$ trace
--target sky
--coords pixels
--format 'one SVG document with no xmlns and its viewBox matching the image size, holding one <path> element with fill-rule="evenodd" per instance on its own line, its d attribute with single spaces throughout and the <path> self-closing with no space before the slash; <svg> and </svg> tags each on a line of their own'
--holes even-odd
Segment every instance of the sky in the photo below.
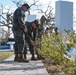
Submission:
<svg viewBox="0 0 76 75">
<path fill-rule="evenodd" d="M 10 8 L 10 12 L 14 12 L 14 10 L 17 8 L 16 5 L 12 2 L 12 0 L 0 0 L 0 6 L 3 5 L 3 7 L 5 8 L 3 11 L 5 12 L 7 12 L 7 10 L 8 8 Z M 43 10 L 46 10 L 46 7 L 48 5 L 48 3 L 54 8 L 54 10 L 53 10 L 55 14 L 55 1 L 58 1 L 58 0 L 38 0 L 39 1 L 39 3 L 37 3 L 37 5 L 43 5 L 38 7 L 38 8 L 43 8 Z M 31 14 L 36 14 L 37 15 L 37 18 L 40 18 L 42 14 L 41 13 L 38 13 L 38 11 L 35 10 L 36 7 L 33 7 L 31 8 Z M 73 11 L 75 16 L 76 16 L 75 13 L 76 13 L 76 0 L 61 0 L 61 1 L 70 1 L 73 2 L 74 5 L 73 5 L 74 6 L 73 9 L 75 10 Z M 26 1 L 29 5 L 32 4 L 33 0 L 23 0 L 23 1 Z M 14 0 L 14 1 L 19 1 L 19 0 Z M 28 14 L 27 12 L 26 14 Z M 50 1 L 52 1 L 50 2 Z M 1 7 L 0 8 L 1 9 Z M 7 8 L 7 9 L 6 8 Z"/>
<path fill-rule="evenodd" d="M 2 4 L 4 8 L 5 7 L 5 8 L 10 8 L 12 12 L 16 9 L 16 5 L 12 2 L 12 0 L 0 0 L 0 4 Z M 58 0 L 39 0 L 39 3 L 38 4 L 43 6 L 43 8 L 46 8 L 47 4 L 50 3 L 52 7 L 55 8 L 55 1 L 58 1 Z M 62 0 L 62 1 L 70 1 L 74 3 L 74 12 L 76 8 L 75 7 L 76 7 L 76 0 Z M 32 4 L 32 2 L 33 0 L 26 0 L 26 1 L 29 5 Z M 37 11 L 34 11 L 34 12 L 32 11 L 31 14 L 36 14 L 37 13 Z M 31 8 L 31 10 L 34 10 Z M 4 13 L 6 10 L 4 10 Z M 54 10 L 56 10 L 54 9 Z M 16 0 L 15 0 L 16 1 Z M 17 0 L 18 1 L 18 0 Z M 51 2 L 50 2 L 51 1 Z"/>
<path fill-rule="evenodd" d="M 3 5 L 4 8 L 9 8 L 10 8 L 11 11 L 9 12 L 15 12 L 13 11 L 17 8 L 15 4 L 10 0 L 0 0 L 0 5 Z M 45 10 L 47 5 L 48 5 L 49 2 L 50 4 L 54 9 L 54 14 L 55 12 L 55 1 L 59 1 L 57 0 L 39 0 L 39 4 L 38 2 L 37 5 L 43 5 L 38 8 L 43 8 L 43 10 Z M 42 14 L 38 13 L 39 12 L 35 10 L 34 11 L 35 7 L 33 8 L 32 6 L 31 10 L 31 14 L 36 14 L 38 19 L 39 18 L 40 18 Z M 75 17 L 76 15 L 75 16 L 76 11 L 76 0 L 61 0 L 64 1 L 70 1 L 74 3 L 73 7 L 74 11 L 73 10 Z M 26 1 L 29 5 L 32 4 L 33 0 L 26 0 Z M 4 12 L 7 12 L 7 10 L 5 9 L 4 10 Z M 1 6 L 0 8 L 1 10 Z M 26 14 L 28 14 L 27 12 Z M 17 0 L 15 0 L 15 1 L 16 1 Z M 50 3 L 50 1 L 51 1 L 51 2 Z"/>
<path fill-rule="evenodd" d="M 11 1 L 13 0 L 0 0 L 0 6 L 2 4 L 4 8 L 9 8 L 12 10 L 9 12 L 13 12 L 16 8 L 16 5 Z M 59 1 L 57 0 L 39 0 L 39 4 L 38 2 L 37 5 L 43 5 L 39 7 L 43 8 L 41 7 L 45 8 L 42 10 L 46 9 L 47 4 L 48 4 L 49 2 L 52 7 L 55 8 L 55 3 L 55 1 Z M 38 11 L 34 10 L 32 6 L 31 11 L 32 9 L 31 14 L 38 14 L 38 18 L 39 17 L 43 14 L 39 14 Z M 76 7 L 75 9 L 76 5 L 76 0 L 60 0 L 63 1 L 70 1 L 74 3 L 74 13 L 75 15 Z M 26 1 L 29 5 L 32 4 L 33 0 L 26 0 Z M 6 11 L 8 10 L 4 9 L 4 12 L 8 12 Z M 20 0 L 16 0 L 14 1 L 18 1 Z M 55 10 L 54 8 L 54 12 L 55 12 Z M 50 2 L 50 1 L 51 1 L 52 2 Z M 34 8 L 35 8 L 35 7 L 34 6 Z"/>
<path fill-rule="evenodd" d="M 7 12 L 7 9 L 10 8 L 10 12 L 14 12 L 14 11 L 17 7 L 16 6 L 12 1 L 12 0 L 0 0 L 0 5 L 4 5 L 2 6 L 6 9 L 3 10 L 3 12 Z M 53 12 L 55 13 L 55 1 L 59 1 L 57 0 L 37 0 L 40 2 L 36 4 L 38 5 L 42 5 L 37 8 L 43 8 L 43 10 L 46 10 L 46 6 L 49 4 L 54 8 Z M 38 13 L 38 11 L 34 10 L 38 7 L 32 7 L 31 10 L 31 14 L 35 15 L 36 14 L 38 19 L 42 17 L 41 16 L 44 14 Z M 73 2 L 73 6 L 74 12 L 73 10 L 74 16 L 76 16 L 75 12 L 76 14 L 76 0 L 60 0 L 63 1 L 69 1 Z M 33 3 L 33 0 L 24 0 L 22 1 L 26 1 L 29 5 Z M 20 1 L 18 0 L 13 0 L 15 1 Z M 28 14 L 27 12 L 26 15 Z M 1 7 L 0 6 L 0 8 L 1 8 Z"/>
</svg>

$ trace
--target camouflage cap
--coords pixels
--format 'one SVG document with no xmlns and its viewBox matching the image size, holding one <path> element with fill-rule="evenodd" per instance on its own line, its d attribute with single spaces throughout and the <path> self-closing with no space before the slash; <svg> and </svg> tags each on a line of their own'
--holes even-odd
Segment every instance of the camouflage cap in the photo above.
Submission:
<svg viewBox="0 0 76 75">
<path fill-rule="evenodd" d="M 26 3 L 21 6 L 26 6 L 28 10 L 30 7 L 27 3 Z"/>
<path fill-rule="evenodd" d="M 33 23 L 35 23 L 38 28 L 39 26 L 38 21 L 36 20 L 34 20 Z"/>
</svg>

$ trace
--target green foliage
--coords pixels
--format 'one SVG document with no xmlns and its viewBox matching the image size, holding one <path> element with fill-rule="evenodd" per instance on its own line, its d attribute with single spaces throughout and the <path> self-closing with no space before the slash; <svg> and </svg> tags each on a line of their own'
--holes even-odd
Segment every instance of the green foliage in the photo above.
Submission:
<svg viewBox="0 0 76 75">
<path fill-rule="evenodd" d="M 75 39 L 76 35 L 75 33 L 69 34 L 71 33 L 67 32 L 68 34 L 67 33 L 68 37 L 68 38 L 70 42 L 65 44 L 62 42 L 64 39 L 64 35 L 61 33 L 60 32 L 57 36 L 55 33 L 53 33 L 49 36 L 46 34 L 44 35 L 42 41 L 41 40 L 42 47 L 41 51 L 40 48 L 38 48 L 39 52 L 39 53 L 48 58 L 50 58 L 48 59 L 55 61 L 53 63 L 54 65 L 58 65 L 62 67 L 60 68 L 64 71 L 65 75 L 74 75 L 75 72 L 76 74 L 76 62 L 71 61 L 66 58 L 65 58 L 64 54 L 67 49 L 72 47 L 76 47 L 75 46 L 76 37 Z M 39 41 L 38 39 L 37 43 Z M 60 73 L 59 75 L 61 75 Z"/>
<path fill-rule="evenodd" d="M 68 48 L 68 49 L 74 47 L 74 43 L 72 42 L 70 42 L 66 44 Z"/>
</svg>

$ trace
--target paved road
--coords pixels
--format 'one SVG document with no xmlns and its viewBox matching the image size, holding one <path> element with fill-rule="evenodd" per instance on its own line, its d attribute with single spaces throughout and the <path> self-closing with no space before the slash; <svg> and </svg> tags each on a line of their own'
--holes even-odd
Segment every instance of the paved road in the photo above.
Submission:
<svg viewBox="0 0 76 75">
<path fill-rule="evenodd" d="M 2 62 L 0 62 L 0 75 L 48 75 L 48 74 L 45 68 L 44 67 L 44 66 L 41 60 L 37 61 L 32 61 L 30 60 L 31 56 L 29 53 L 27 56 L 29 61 L 31 62 L 27 63 L 21 63 L 15 62 L 13 61 L 14 55 L 9 58 L 6 60 Z"/>
</svg>

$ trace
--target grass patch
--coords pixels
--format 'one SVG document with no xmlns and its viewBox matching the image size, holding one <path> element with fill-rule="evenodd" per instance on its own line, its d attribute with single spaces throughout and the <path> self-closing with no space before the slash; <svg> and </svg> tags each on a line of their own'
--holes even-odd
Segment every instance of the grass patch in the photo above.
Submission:
<svg viewBox="0 0 76 75">
<path fill-rule="evenodd" d="M 13 55 L 13 52 L 0 52 L 0 61 L 2 61 L 8 58 L 12 55 Z"/>
</svg>

